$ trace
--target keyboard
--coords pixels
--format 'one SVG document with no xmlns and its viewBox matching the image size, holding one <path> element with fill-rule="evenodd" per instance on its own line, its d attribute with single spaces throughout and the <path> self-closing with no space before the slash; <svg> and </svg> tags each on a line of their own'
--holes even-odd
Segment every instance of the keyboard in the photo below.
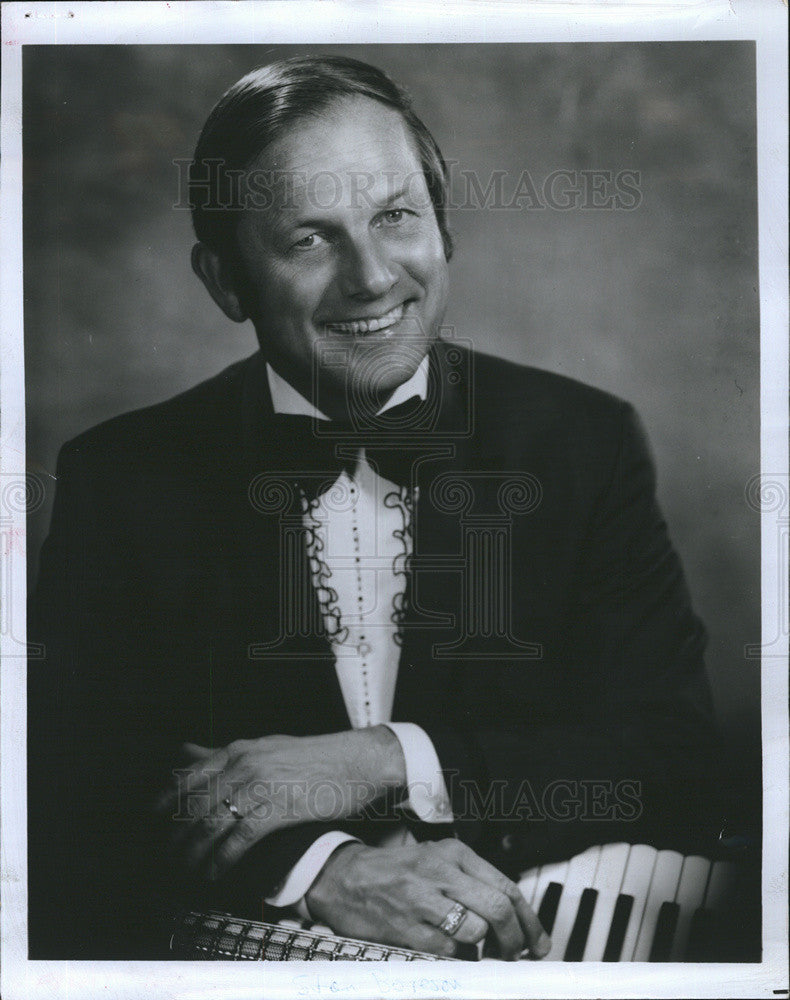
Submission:
<svg viewBox="0 0 790 1000">
<path fill-rule="evenodd" d="M 542 865 L 524 873 L 518 885 L 552 939 L 551 951 L 542 961 L 591 962 L 696 962 L 733 960 L 729 942 L 734 941 L 732 915 L 743 916 L 737 902 L 737 867 L 732 861 L 719 861 L 639 844 L 618 843 L 595 846 L 567 861 Z M 169 952 L 173 957 L 236 960 L 313 960 L 338 961 L 437 960 L 436 956 L 340 937 L 326 927 L 308 921 L 286 920 L 270 923 L 238 919 L 226 913 L 181 913 L 171 928 Z M 481 962 L 499 961 L 492 957 L 482 957 Z"/>
<path fill-rule="evenodd" d="M 543 961 L 594 961 L 598 962 L 695 961 L 718 960 L 723 925 L 727 919 L 727 904 L 736 883 L 735 864 L 646 846 L 617 843 L 595 846 L 567 861 L 549 864 L 529 870 L 521 878 L 519 887 L 552 938 L 552 949 Z"/>
</svg>

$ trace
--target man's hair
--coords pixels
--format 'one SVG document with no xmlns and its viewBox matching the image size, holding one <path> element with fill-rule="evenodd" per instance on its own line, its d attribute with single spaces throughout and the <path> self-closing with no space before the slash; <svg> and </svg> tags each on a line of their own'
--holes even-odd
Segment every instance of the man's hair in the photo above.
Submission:
<svg viewBox="0 0 790 1000">
<path fill-rule="evenodd" d="M 414 112 L 407 92 L 382 71 L 364 62 L 342 56 L 301 56 L 278 61 L 254 70 L 239 80 L 220 98 L 203 127 L 189 172 L 189 198 L 196 237 L 232 266 L 237 262 L 236 230 L 241 204 L 238 189 L 238 176 L 249 168 L 265 147 L 295 122 L 314 116 L 341 97 L 363 95 L 398 111 L 414 141 L 438 223 L 447 260 L 452 252 L 452 240 L 447 227 L 446 212 L 449 184 L 446 164 L 433 136 Z"/>
</svg>

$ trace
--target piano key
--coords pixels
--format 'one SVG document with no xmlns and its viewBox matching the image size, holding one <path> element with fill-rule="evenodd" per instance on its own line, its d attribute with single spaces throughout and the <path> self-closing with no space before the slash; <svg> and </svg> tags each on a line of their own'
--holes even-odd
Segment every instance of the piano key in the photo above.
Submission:
<svg viewBox="0 0 790 1000">
<path fill-rule="evenodd" d="M 700 908 L 693 913 L 686 953 L 685 960 L 689 962 L 698 962 L 713 961 L 710 957 L 710 945 L 713 938 L 713 917 L 710 911 Z"/>
<path fill-rule="evenodd" d="M 669 961 L 685 961 L 691 930 L 691 923 L 695 912 L 702 904 L 705 896 L 711 870 L 711 861 L 699 856 L 688 856 L 684 860 L 675 901 L 680 909 Z"/>
<path fill-rule="evenodd" d="M 615 911 L 630 852 L 630 844 L 608 844 L 603 846 L 593 886 L 599 893 L 588 934 L 583 957 L 583 961 L 602 961 L 611 929 Z M 622 934 L 626 933 L 624 923 Z"/>
<path fill-rule="evenodd" d="M 543 865 L 537 871 L 537 876 L 532 906 L 540 918 L 540 912 L 547 891 L 550 884 L 554 883 L 561 888 L 566 879 L 569 865 L 568 861 Z M 558 895 L 551 909 L 552 924 L 559 899 Z M 543 924 L 545 930 L 550 934 L 550 929 Z M 544 907 L 544 916 L 547 911 Z"/>
<path fill-rule="evenodd" d="M 665 962 L 669 960 L 678 918 L 679 910 L 678 904 L 673 901 L 664 901 L 661 905 L 650 949 L 649 962 Z"/>
<path fill-rule="evenodd" d="M 552 940 L 552 946 L 544 961 L 558 961 L 563 959 L 576 918 L 583 891 L 593 883 L 601 851 L 600 846 L 595 846 L 572 859 L 569 865 L 567 877 L 561 893 L 556 915 L 550 935 Z"/>
<path fill-rule="evenodd" d="M 698 962 L 725 961 L 730 960 L 730 945 L 734 936 L 736 941 L 740 933 L 732 927 L 732 916 L 728 913 L 730 900 L 735 884 L 736 868 L 729 862 L 718 861 L 712 864 L 702 905 L 693 915 L 685 960 Z"/>
<path fill-rule="evenodd" d="M 592 919 L 598 899 L 598 890 L 591 888 L 584 888 L 575 920 L 564 955 L 564 961 L 581 961 L 583 958 Z"/>
<path fill-rule="evenodd" d="M 646 845 L 633 845 L 630 852 L 621 890 L 621 894 L 632 898 L 633 902 L 631 906 L 619 961 L 632 961 L 652 877 L 658 853 L 655 849 Z"/>
<path fill-rule="evenodd" d="M 559 883 L 553 881 L 549 883 L 538 911 L 538 917 L 545 931 L 550 935 L 552 934 L 558 908 L 563 890 L 563 886 Z"/>
<path fill-rule="evenodd" d="M 635 901 L 633 896 L 621 894 L 617 899 L 610 929 L 605 946 L 602 961 L 607 962 L 620 962 L 623 948 L 630 917 Z"/>
<path fill-rule="evenodd" d="M 715 911 L 723 909 L 726 903 L 727 898 L 732 891 L 735 880 L 735 866 L 729 862 L 718 861 L 712 864 L 703 904 L 705 909 Z"/>
<path fill-rule="evenodd" d="M 678 852 L 665 850 L 658 853 L 648 893 L 638 937 L 632 960 L 644 962 L 649 960 L 660 911 L 664 902 L 674 902 L 682 867 L 683 858 Z"/>
</svg>

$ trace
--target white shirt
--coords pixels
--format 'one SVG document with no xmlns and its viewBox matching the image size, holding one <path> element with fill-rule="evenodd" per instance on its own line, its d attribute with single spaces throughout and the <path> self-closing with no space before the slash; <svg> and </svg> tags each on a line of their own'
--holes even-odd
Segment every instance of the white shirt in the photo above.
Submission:
<svg viewBox="0 0 790 1000">
<path fill-rule="evenodd" d="M 303 523 L 309 534 L 308 550 L 316 588 L 321 570 L 329 570 L 329 584 L 338 598 L 323 605 L 324 621 L 335 658 L 336 672 L 352 728 L 387 724 L 401 745 L 406 766 L 407 796 L 404 801 L 421 820 L 432 823 L 452 822 L 451 808 L 436 750 L 426 732 L 416 724 L 391 722 L 400 651 L 396 642 L 397 626 L 393 608 L 404 591 L 406 562 L 411 553 L 408 504 L 403 491 L 373 470 L 361 448 L 352 477 L 344 470 L 333 486 L 310 503 L 304 501 Z M 337 830 L 317 838 L 266 903 L 279 907 L 295 906 L 308 917 L 303 897 L 332 852 L 344 841 L 357 839 L 346 833 Z M 267 364 L 267 377 L 275 412 L 304 415 L 323 420 L 329 419 Z M 413 376 L 397 388 L 380 413 L 415 396 L 426 399 L 429 360 L 426 356 Z M 398 838 L 401 843 L 410 838 L 404 826 Z"/>
</svg>

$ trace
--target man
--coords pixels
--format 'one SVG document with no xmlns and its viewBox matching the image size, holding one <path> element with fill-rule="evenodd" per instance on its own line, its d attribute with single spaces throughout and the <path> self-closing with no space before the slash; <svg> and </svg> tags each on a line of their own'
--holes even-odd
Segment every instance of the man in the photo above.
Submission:
<svg viewBox="0 0 790 1000">
<path fill-rule="evenodd" d="M 631 406 L 567 379 L 500 361 L 438 336 L 448 294 L 447 177 L 440 151 L 401 90 L 378 70 L 351 59 L 295 58 L 252 72 L 223 96 L 202 130 L 191 175 L 196 273 L 227 317 L 254 323 L 261 352 L 173 400 L 108 422 L 65 445 L 59 461 L 57 498 L 31 624 L 32 637 L 46 643 L 46 663 L 31 673 L 31 955 L 42 957 L 148 957 L 154 955 L 153 896 L 260 917 L 262 903 L 307 914 L 341 934 L 449 955 L 488 936 L 502 958 L 546 955 L 549 939 L 512 880 L 527 866 L 570 855 L 590 843 L 619 839 L 676 842 L 696 817 L 704 827 L 700 796 L 709 762 L 710 706 L 702 659 L 704 639 L 655 500 L 652 464 Z M 76 916 L 67 930 L 46 904 L 53 892 Z"/>
</svg>

